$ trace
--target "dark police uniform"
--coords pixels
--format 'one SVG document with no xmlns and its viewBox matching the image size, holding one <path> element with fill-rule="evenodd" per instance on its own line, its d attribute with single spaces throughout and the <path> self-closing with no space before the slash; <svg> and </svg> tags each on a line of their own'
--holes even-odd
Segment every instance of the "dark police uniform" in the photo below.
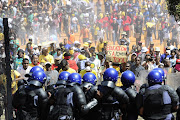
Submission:
<svg viewBox="0 0 180 120">
<path fill-rule="evenodd" d="M 142 88 L 136 98 L 137 102 L 137 106 L 140 111 L 141 108 L 145 109 L 143 111 L 143 118 L 146 120 L 168 120 L 173 119 L 173 115 L 172 114 L 173 110 L 176 110 L 173 108 L 176 108 L 179 101 L 179 98 L 177 94 L 173 89 L 166 85 L 154 84 L 156 85 L 150 86 L 147 88 Z"/>
</svg>

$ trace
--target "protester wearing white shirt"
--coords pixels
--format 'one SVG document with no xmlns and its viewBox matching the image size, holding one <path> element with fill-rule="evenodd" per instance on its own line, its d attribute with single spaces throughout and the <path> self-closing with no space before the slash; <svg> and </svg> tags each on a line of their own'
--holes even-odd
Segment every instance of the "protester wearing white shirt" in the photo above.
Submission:
<svg viewBox="0 0 180 120">
<path fill-rule="evenodd" d="M 89 59 L 92 65 L 91 64 L 92 69 L 96 71 L 98 74 L 98 69 L 99 69 L 101 65 L 100 60 L 96 58 L 96 54 L 94 57 L 94 55 Z"/>
<path fill-rule="evenodd" d="M 74 16 L 71 21 L 72 21 L 71 24 L 71 30 L 75 31 L 73 32 L 76 33 L 77 31 L 77 25 L 78 21 L 77 16 L 76 18 L 74 14 L 71 16 Z"/>
<path fill-rule="evenodd" d="M 32 67 L 29 66 L 29 60 L 26 58 L 24 58 L 22 64 L 22 66 L 19 66 L 17 69 L 17 71 L 22 75 L 20 76 L 24 77 L 24 80 L 27 80 L 29 78 L 25 77 L 25 74 L 28 74 L 30 71 Z"/>
<path fill-rule="evenodd" d="M 40 55 L 40 53 L 37 45 L 34 45 L 33 48 L 33 54 Z"/>
<path fill-rule="evenodd" d="M 102 28 L 100 28 L 97 32 L 98 36 L 98 41 L 100 38 L 104 39 L 105 30 Z"/>
<path fill-rule="evenodd" d="M 54 55 L 54 59 L 59 58 L 61 60 L 62 60 L 63 54 L 61 53 L 61 49 L 59 48 L 57 48 L 57 54 Z"/>
<path fill-rule="evenodd" d="M 94 69 L 97 73 L 98 79 L 100 78 L 99 69 L 101 66 L 101 62 L 97 57 L 96 59 L 96 54 L 94 52 L 92 56 L 89 60 L 91 63 L 91 67 L 93 71 Z"/>
</svg>

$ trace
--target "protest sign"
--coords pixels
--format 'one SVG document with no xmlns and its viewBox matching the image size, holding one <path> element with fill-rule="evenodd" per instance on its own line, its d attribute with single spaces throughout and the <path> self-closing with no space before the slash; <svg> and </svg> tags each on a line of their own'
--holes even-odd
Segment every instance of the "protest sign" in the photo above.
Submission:
<svg viewBox="0 0 180 120">
<path fill-rule="evenodd" d="M 108 45 L 107 48 L 107 52 L 106 59 L 113 62 L 118 63 L 122 63 L 126 62 L 127 58 L 126 51 L 127 53 L 127 46 L 121 45 Z"/>
</svg>

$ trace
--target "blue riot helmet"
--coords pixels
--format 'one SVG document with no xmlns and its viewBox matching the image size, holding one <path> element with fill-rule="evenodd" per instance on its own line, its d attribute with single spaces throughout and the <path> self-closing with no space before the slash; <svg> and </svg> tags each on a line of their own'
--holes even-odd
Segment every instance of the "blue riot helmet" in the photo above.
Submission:
<svg viewBox="0 0 180 120">
<path fill-rule="evenodd" d="M 42 68 L 38 66 L 34 66 L 30 71 L 30 73 L 32 73 L 36 71 L 44 71 L 43 68 Z"/>
<path fill-rule="evenodd" d="M 160 72 L 162 76 L 163 81 L 165 78 L 165 74 L 163 69 L 161 68 L 156 68 L 152 70 L 156 70 Z"/>
<path fill-rule="evenodd" d="M 103 77 L 104 81 L 100 84 L 103 86 L 110 88 L 114 88 L 115 86 L 115 84 L 118 78 L 118 71 L 117 73 L 116 69 L 112 68 L 108 68 L 108 70 L 107 68 L 103 75 Z"/>
<path fill-rule="evenodd" d="M 64 71 L 60 73 L 58 79 L 57 83 L 55 84 L 58 85 L 65 85 L 67 80 L 68 80 L 68 78 L 70 74 L 69 72 L 65 71 Z"/>
<path fill-rule="evenodd" d="M 79 73 L 73 73 L 69 75 L 68 78 L 67 82 L 70 83 L 76 83 L 80 85 L 81 85 L 81 77 Z"/>
<path fill-rule="evenodd" d="M 95 85 L 96 83 L 97 78 L 96 77 L 93 73 L 89 72 L 88 71 L 85 75 L 84 73 L 83 80 L 85 82 L 87 82 L 92 84 Z"/>
<path fill-rule="evenodd" d="M 133 72 L 129 70 L 128 70 L 124 72 L 123 73 L 121 77 L 121 81 L 123 85 L 123 86 L 127 87 L 131 87 L 129 86 L 134 85 L 135 80 L 135 76 Z"/>
<path fill-rule="evenodd" d="M 42 84 L 44 84 L 47 78 L 45 73 L 43 72 L 45 71 L 35 71 L 37 72 L 33 72 L 31 78 L 30 76 L 31 80 L 30 82 L 33 81 L 38 81 Z"/>
<path fill-rule="evenodd" d="M 25 74 L 25 77 L 31 77 L 34 72 L 39 71 L 43 71 L 44 72 L 43 68 L 42 68 L 38 66 L 34 66 L 34 68 L 33 66 L 28 74 Z"/>
<path fill-rule="evenodd" d="M 70 73 L 66 71 L 64 71 L 60 73 L 58 79 L 59 80 L 63 80 L 67 81 L 68 79 L 68 75 L 69 77 Z"/>
<path fill-rule="evenodd" d="M 116 69 L 112 68 L 107 68 L 109 69 L 106 69 L 105 73 L 104 71 L 103 77 L 104 81 L 111 81 L 115 83 L 117 81 L 118 77 L 118 71 Z"/>
<path fill-rule="evenodd" d="M 162 81 L 162 76 L 160 72 L 156 70 L 152 70 L 148 75 L 147 80 L 148 78 L 148 83 L 151 85 L 158 83 L 162 83 L 163 79 Z"/>
</svg>

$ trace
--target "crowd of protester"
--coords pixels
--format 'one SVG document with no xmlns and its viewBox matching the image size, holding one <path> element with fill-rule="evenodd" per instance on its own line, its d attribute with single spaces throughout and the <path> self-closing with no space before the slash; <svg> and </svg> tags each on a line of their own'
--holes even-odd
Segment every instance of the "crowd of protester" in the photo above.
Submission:
<svg viewBox="0 0 180 120">
<path fill-rule="evenodd" d="M 43 47 L 41 50 L 41 46 L 35 45 L 33 47 L 29 41 L 30 46 L 29 48 L 31 52 L 27 54 L 23 49 L 19 49 L 15 57 L 11 56 L 12 75 L 13 80 L 12 87 L 13 93 L 16 91 L 17 87 L 16 81 L 23 79 L 25 80 L 29 79 L 24 74 L 28 74 L 32 67 L 36 66 L 40 66 L 44 69 L 48 79 L 47 80 L 45 86 L 53 85 L 57 82 L 59 73 L 63 71 L 67 71 L 70 73 L 79 73 L 82 78 L 85 73 L 90 72 L 94 73 L 97 78 L 99 85 L 102 80 L 102 76 L 104 72 L 107 68 L 116 68 L 120 76 L 125 70 L 130 70 L 134 73 L 137 78 L 141 76 L 142 71 L 150 71 L 156 68 L 162 68 L 166 74 L 180 72 L 180 50 L 172 46 L 170 41 L 167 41 L 167 46 L 164 54 L 160 54 L 160 47 L 155 47 L 154 49 L 154 45 L 151 41 L 149 48 L 141 47 L 142 43 L 138 43 L 138 46 L 134 45 L 132 49 L 129 53 L 130 58 L 127 62 L 119 64 L 120 63 L 115 63 L 106 59 L 106 53 L 107 53 L 106 49 L 107 43 L 101 39 L 97 46 L 97 53 L 95 47 L 91 47 L 91 41 L 86 42 L 81 45 L 81 42 L 75 41 L 73 47 L 67 43 L 67 39 L 64 39 L 63 43 L 61 43 L 55 48 L 56 44 L 53 42 L 47 47 Z M 5 67 L 2 64 L 2 70 L 1 76 L 4 76 Z M 122 85 L 119 80 L 117 83 L 118 87 Z M 11 45 L 14 46 L 14 44 Z"/>
</svg>

